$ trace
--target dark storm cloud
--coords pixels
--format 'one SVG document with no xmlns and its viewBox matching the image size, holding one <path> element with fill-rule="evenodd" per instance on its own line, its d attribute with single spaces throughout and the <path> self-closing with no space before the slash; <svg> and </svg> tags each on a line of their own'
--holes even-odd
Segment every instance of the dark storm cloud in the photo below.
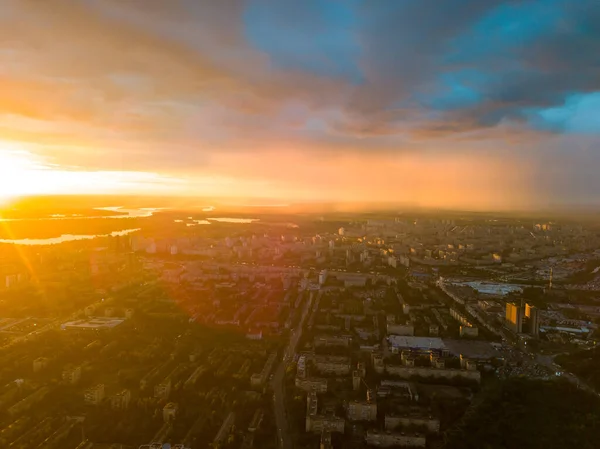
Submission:
<svg viewBox="0 0 600 449">
<path fill-rule="evenodd" d="M 346 105 L 346 111 L 352 117 L 349 133 L 362 128 L 369 132 L 372 128 L 388 131 L 391 125 L 381 124 L 381 110 L 396 108 L 419 99 L 435 100 L 440 81 L 440 75 L 467 70 L 478 71 L 482 80 L 474 89 L 480 100 L 475 103 L 466 99 L 462 108 L 458 97 L 453 111 L 442 111 L 445 119 L 465 121 L 484 127 L 494 126 L 506 119 L 525 120 L 532 109 L 561 105 L 569 94 L 600 91 L 600 1 L 544 1 L 545 8 L 556 11 L 555 17 L 535 19 L 540 13 L 540 2 L 511 1 L 447 1 L 423 0 L 395 2 L 364 2 L 356 14 L 360 17 L 358 31 L 363 50 L 360 59 L 365 80 Z M 491 48 L 486 48 L 486 33 L 496 30 L 501 34 Z M 477 25 L 484 20 L 490 28 L 482 29 Z M 510 27 L 522 27 L 511 34 Z M 518 40 L 512 37 L 520 32 Z M 449 133 L 456 128 L 449 126 Z M 358 124 L 358 116 L 364 123 Z"/>
</svg>

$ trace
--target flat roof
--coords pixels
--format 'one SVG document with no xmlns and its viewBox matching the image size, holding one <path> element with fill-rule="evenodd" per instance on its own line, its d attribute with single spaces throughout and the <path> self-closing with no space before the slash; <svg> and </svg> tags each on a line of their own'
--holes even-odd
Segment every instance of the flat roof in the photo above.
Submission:
<svg viewBox="0 0 600 449">
<path fill-rule="evenodd" d="M 395 335 L 388 336 L 388 341 L 393 347 L 402 348 L 436 349 L 439 350 L 447 348 L 441 338 L 429 337 L 400 336 Z"/>
<path fill-rule="evenodd" d="M 84 319 L 68 322 L 61 325 L 61 329 L 80 329 L 84 330 L 105 329 L 110 329 L 115 327 L 124 322 L 124 319 L 117 318 L 111 317 L 93 317 L 88 319 Z"/>
</svg>

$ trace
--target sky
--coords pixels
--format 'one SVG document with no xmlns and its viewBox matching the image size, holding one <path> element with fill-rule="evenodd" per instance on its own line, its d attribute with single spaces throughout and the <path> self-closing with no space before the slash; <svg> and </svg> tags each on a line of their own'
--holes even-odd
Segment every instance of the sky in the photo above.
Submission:
<svg viewBox="0 0 600 449">
<path fill-rule="evenodd" d="M 0 196 L 43 193 L 122 193 L 271 198 L 289 201 L 389 201 L 432 207 L 479 209 L 516 209 L 600 205 L 600 3 L 596 0 L 191 0 L 0 0 Z"/>
</svg>

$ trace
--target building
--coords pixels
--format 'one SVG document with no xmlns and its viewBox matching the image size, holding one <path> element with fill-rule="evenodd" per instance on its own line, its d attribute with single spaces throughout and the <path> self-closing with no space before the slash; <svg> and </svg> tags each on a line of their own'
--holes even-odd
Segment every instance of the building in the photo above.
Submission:
<svg viewBox="0 0 600 449">
<path fill-rule="evenodd" d="M 403 433 L 396 433 L 388 431 L 384 432 L 380 432 L 376 430 L 367 430 L 366 440 L 367 444 L 380 447 L 400 446 L 419 447 L 425 447 L 426 443 L 426 437 L 417 434 L 413 435 L 406 435 Z"/>
<path fill-rule="evenodd" d="M 449 352 L 442 339 L 434 337 L 422 337 L 404 336 L 392 335 L 387 338 L 388 342 L 394 351 L 410 350 L 420 352 L 425 352 L 427 353 L 433 350 L 441 351 L 442 355 L 447 355 Z"/>
<path fill-rule="evenodd" d="M 415 385 L 411 383 L 403 381 L 383 380 L 380 385 L 377 394 L 383 397 L 393 395 L 391 396 L 399 397 L 403 398 L 410 402 L 419 402 L 419 397 L 418 392 Z"/>
<path fill-rule="evenodd" d="M 111 409 L 117 409 L 124 410 L 128 408 L 131 400 L 131 390 L 125 389 L 120 392 L 110 397 Z"/>
<path fill-rule="evenodd" d="M 41 388 L 32 393 L 19 401 L 7 409 L 7 412 L 11 415 L 15 415 L 24 412 L 28 410 L 34 405 L 42 400 L 50 391 L 50 389 L 46 387 L 41 387 Z"/>
<path fill-rule="evenodd" d="M 472 324 L 467 316 L 458 310 L 454 308 L 450 308 L 450 315 L 462 325 L 468 327 L 473 327 L 473 324 Z"/>
<path fill-rule="evenodd" d="M 178 410 L 178 405 L 177 403 L 169 402 L 163 408 L 163 419 L 165 423 L 169 423 L 174 421 L 176 417 Z"/>
<path fill-rule="evenodd" d="M 366 401 L 353 401 L 348 404 L 348 412 L 347 416 L 350 421 L 375 421 L 377 418 L 377 406 L 374 400 L 368 400 Z"/>
<path fill-rule="evenodd" d="M 474 369 L 455 369 L 445 368 L 423 367 L 396 365 L 386 365 L 385 370 L 388 374 L 397 376 L 403 379 L 409 379 L 414 376 L 416 377 L 440 379 L 454 379 L 459 378 L 471 380 L 480 383 L 482 377 L 475 364 Z"/>
<path fill-rule="evenodd" d="M 81 373 L 82 371 L 80 366 L 67 366 L 62 372 L 62 380 L 66 383 L 72 385 L 78 383 L 81 378 Z"/>
<path fill-rule="evenodd" d="M 308 430 L 306 431 L 315 433 L 330 432 L 344 433 L 345 426 L 345 422 L 344 418 L 339 417 L 332 414 L 328 415 L 322 415 L 318 414 L 314 416 L 307 417 Z"/>
<path fill-rule="evenodd" d="M 318 401 L 316 392 L 312 391 L 307 396 L 307 408 L 305 424 L 306 428 L 306 432 L 312 432 L 316 433 L 327 432 L 335 432 L 344 433 L 345 420 L 332 414 L 324 415 L 318 413 Z"/>
<path fill-rule="evenodd" d="M 314 361 L 315 366 L 318 371 L 325 374 L 341 376 L 343 375 L 347 375 L 351 372 L 351 368 L 350 359 L 344 356 L 315 356 Z"/>
<path fill-rule="evenodd" d="M 525 311 L 525 316 L 527 320 L 527 330 L 530 335 L 537 336 L 539 335 L 540 319 L 539 309 L 532 305 L 526 304 Z"/>
<path fill-rule="evenodd" d="M 438 433 L 440 428 L 440 420 L 436 418 L 419 413 L 407 413 L 403 414 L 391 414 L 385 416 L 385 430 L 393 431 L 399 428 L 417 428 L 422 429 L 428 433 Z"/>
<path fill-rule="evenodd" d="M 524 313 L 523 307 L 514 303 L 507 303 L 506 306 L 505 323 L 508 328 L 513 331 L 517 333 L 522 333 L 522 325 Z"/>
<path fill-rule="evenodd" d="M 328 273 L 327 270 L 323 269 L 319 274 L 319 283 L 320 285 L 324 285 L 325 284 L 328 277 Z"/>
<path fill-rule="evenodd" d="M 190 388 L 195 384 L 199 377 L 207 371 L 207 369 L 205 366 L 201 365 L 195 369 L 185 382 L 184 384 L 184 388 Z"/>
<path fill-rule="evenodd" d="M 314 337 L 314 347 L 326 347 L 339 346 L 348 347 L 352 340 L 350 336 L 340 335 L 322 335 Z"/>
<path fill-rule="evenodd" d="M 262 330 L 253 330 L 255 331 L 250 331 L 246 333 L 246 338 L 250 340 L 261 340 L 263 336 Z"/>
<path fill-rule="evenodd" d="M 264 411 L 261 409 L 257 409 L 254 414 L 252 419 L 249 425 L 248 430 L 250 432 L 254 432 L 259 428 L 264 416 Z"/>
<path fill-rule="evenodd" d="M 306 356 L 303 355 L 298 358 L 297 367 L 297 378 L 302 378 L 300 379 L 307 377 L 307 375 Z"/>
<path fill-rule="evenodd" d="M 387 331 L 388 335 L 409 336 L 414 336 L 414 325 L 408 323 L 406 324 L 397 324 L 387 323 Z"/>
<path fill-rule="evenodd" d="M 383 374 L 385 368 L 383 355 L 379 353 L 372 353 L 372 361 L 373 367 L 376 373 L 381 374 Z"/>
<path fill-rule="evenodd" d="M 461 324 L 459 333 L 460 337 L 477 337 L 478 335 L 478 328 L 474 326 L 468 326 L 462 325 Z"/>
<path fill-rule="evenodd" d="M 327 431 L 323 431 L 321 435 L 320 445 L 320 449 L 331 449 L 333 448 L 331 438 L 331 433 Z"/>
<path fill-rule="evenodd" d="M 169 396 L 171 391 L 171 380 L 169 379 L 165 379 L 164 381 L 154 386 L 154 397 L 160 399 L 168 399 Z"/>
<path fill-rule="evenodd" d="M 105 388 L 104 384 L 99 384 L 93 387 L 92 387 L 85 391 L 84 396 L 84 403 L 91 405 L 98 405 L 104 400 L 105 394 Z"/>
<path fill-rule="evenodd" d="M 33 370 L 35 374 L 35 372 L 39 372 L 42 370 L 47 366 L 49 361 L 48 358 L 44 357 L 40 357 L 33 360 Z"/>
<path fill-rule="evenodd" d="M 256 373 L 251 376 L 251 385 L 256 387 L 257 386 L 261 386 L 265 384 L 272 369 L 276 359 L 277 355 L 276 353 L 272 353 L 268 358 L 261 372 L 260 373 Z"/>
<path fill-rule="evenodd" d="M 124 321 L 123 319 L 111 317 L 95 317 L 88 319 L 84 319 L 68 322 L 61 325 L 61 330 L 71 330 L 90 331 L 109 330 L 123 323 Z"/>
<path fill-rule="evenodd" d="M 327 392 L 327 379 L 321 378 L 306 378 L 296 377 L 295 382 L 295 386 L 307 392 L 314 391 L 318 393 L 323 393 Z"/>
<path fill-rule="evenodd" d="M 233 412 L 230 412 L 228 416 L 225 419 L 221 427 L 217 433 L 213 441 L 215 447 L 219 447 L 220 443 L 222 443 L 229 434 L 234 424 L 235 420 L 235 416 Z"/>
</svg>

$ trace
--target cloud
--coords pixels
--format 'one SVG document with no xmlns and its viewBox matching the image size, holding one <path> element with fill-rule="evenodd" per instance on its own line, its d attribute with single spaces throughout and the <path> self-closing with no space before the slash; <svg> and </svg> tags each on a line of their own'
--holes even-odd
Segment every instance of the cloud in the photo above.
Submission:
<svg viewBox="0 0 600 449">
<path fill-rule="evenodd" d="M 263 156 L 280 164 L 261 175 L 261 182 L 276 181 L 279 189 L 298 172 L 312 180 L 311 172 L 297 169 L 297 164 L 334 157 L 342 161 L 373 157 L 373 166 L 389 162 L 400 176 L 428 164 L 438 171 L 468 150 L 474 168 L 485 172 L 494 162 L 488 154 L 501 153 L 506 161 L 533 167 L 543 145 L 571 145 L 585 133 L 592 142 L 599 132 L 594 114 L 600 85 L 600 4 L 592 0 L 505 1 L 487 0 L 310 1 L 222 0 L 216 1 L 164 0 L 5 0 L 0 18 L 0 140 L 19 143 L 56 164 L 102 170 L 159 171 L 180 176 L 213 172 L 227 179 L 240 178 L 238 160 L 262 174 Z M 342 192 L 350 188 L 346 178 L 331 190 Z M 404 166 L 395 159 L 410 155 L 413 162 Z M 385 185 L 373 179 L 373 190 L 384 191 Z M 446 165 L 432 161 L 432 153 L 444 159 Z M 351 170 L 359 170 L 359 164 L 343 162 Z M 562 132 L 570 135 L 568 140 L 555 140 Z M 328 170 L 334 170 L 337 163 L 328 161 Z M 534 167 L 521 173 L 539 172 Z"/>
</svg>

